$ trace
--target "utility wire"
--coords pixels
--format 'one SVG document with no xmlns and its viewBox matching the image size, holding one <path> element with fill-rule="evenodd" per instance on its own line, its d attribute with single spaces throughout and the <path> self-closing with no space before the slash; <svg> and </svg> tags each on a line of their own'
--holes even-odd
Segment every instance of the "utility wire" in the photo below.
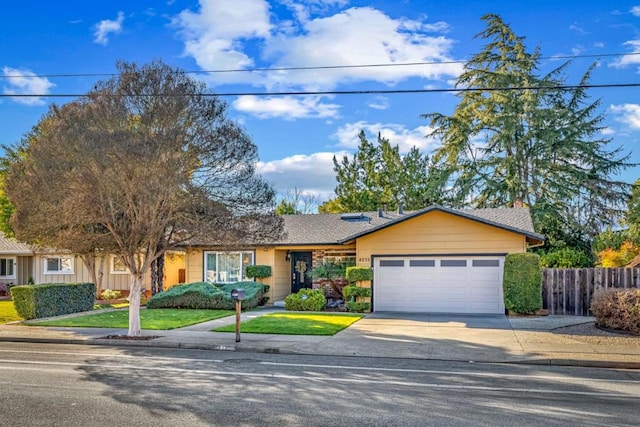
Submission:
<svg viewBox="0 0 640 427">
<path fill-rule="evenodd" d="M 304 66 L 234 69 L 206 70 L 195 70 L 185 71 L 185 74 L 206 74 L 229 73 L 254 72 L 291 71 L 303 71 L 316 70 L 339 69 L 376 68 L 432 65 L 455 64 L 466 64 L 469 60 L 451 60 L 449 61 L 440 61 L 397 63 L 359 64 L 349 65 Z M 0 78 L 58 78 L 81 77 L 113 77 L 119 75 L 119 73 L 65 73 L 61 74 L 44 74 L 22 75 L 0 75 Z M 632 56 L 640 55 L 640 51 L 630 53 L 587 54 L 583 55 L 562 55 L 543 57 L 537 58 L 543 60 L 593 58 Z"/>
<path fill-rule="evenodd" d="M 114 97 L 167 97 L 190 96 L 215 97 L 250 96 L 301 96 L 324 95 L 357 95 L 380 94 L 403 94 L 426 93 L 461 92 L 482 92 L 540 90 L 564 90 L 602 88 L 619 88 L 640 87 L 640 83 L 616 83 L 612 84 L 559 85 L 539 86 L 506 87 L 484 88 L 455 88 L 409 89 L 354 90 L 300 91 L 266 92 L 236 92 L 214 93 L 162 94 L 164 93 L 148 94 L 138 94 L 106 95 Z M 63 98 L 84 97 L 88 94 L 69 94 L 0 94 L 0 98 L 20 97 L 33 98 Z"/>
</svg>

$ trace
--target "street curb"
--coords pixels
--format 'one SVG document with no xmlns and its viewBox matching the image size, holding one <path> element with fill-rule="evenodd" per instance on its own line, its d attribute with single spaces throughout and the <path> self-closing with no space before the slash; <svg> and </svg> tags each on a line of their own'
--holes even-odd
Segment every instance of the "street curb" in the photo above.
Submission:
<svg viewBox="0 0 640 427">
<path fill-rule="evenodd" d="M 39 338 L 17 337 L 0 337 L 0 342 L 13 342 L 86 345 L 121 347 L 145 347 L 183 349 L 212 351 L 247 352 L 273 354 L 328 356 L 332 355 L 286 350 L 275 347 L 264 347 L 222 344 L 202 344 L 178 342 L 171 342 L 165 343 L 152 340 L 122 340 L 103 338 L 76 339 L 72 338 Z M 538 365 L 543 366 L 556 366 L 579 367 L 609 369 L 625 369 L 640 370 L 640 361 L 636 362 L 588 360 L 560 358 L 552 358 L 537 356 L 531 359 L 511 360 L 473 360 L 409 357 L 378 356 L 351 354 L 337 354 L 333 356 L 356 358 L 372 358 L 456 362 L 482 364 Z"/>
</svg>

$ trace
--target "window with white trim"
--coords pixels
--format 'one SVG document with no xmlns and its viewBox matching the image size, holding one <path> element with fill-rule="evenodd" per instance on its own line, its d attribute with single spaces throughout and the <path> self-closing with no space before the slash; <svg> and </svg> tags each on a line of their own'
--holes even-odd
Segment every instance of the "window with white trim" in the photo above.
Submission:
<svg viewBox="0 0 640 427">
<path fill-rule="evenodd" d="M 15 257 L 2 257 L 0 260 L 0 278 L 5 279 L 16 279 L 15 268 L 17 263 Z"/>
<path fill-rule="evenodd" d="M 254 254 L 252 251 L 232 252 L 222 252 L 204 251 L 204 280 L 213 283 L 233 283 L 247 280 L 246 273 L 246 267 L 254 264 Z"/>
<path fill-rule="evenodd" d="M 124 264 L 122 260 L 119 256 L 112 256 L 111 258 L 110 269 L 111 274 L 129 274 L 129 271 Z"/>
<path fill-rule="evenodd" d="M 49 256 L 44 258 L 44 274 L 74 274 L 74 256 Z"/>
</svg>

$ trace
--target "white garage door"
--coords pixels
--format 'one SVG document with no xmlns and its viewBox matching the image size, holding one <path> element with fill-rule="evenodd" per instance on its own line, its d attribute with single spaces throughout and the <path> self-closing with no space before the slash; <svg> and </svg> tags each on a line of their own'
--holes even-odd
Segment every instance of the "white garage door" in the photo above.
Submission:
<svg viewBox="0 0 640 427">
<path fill-rule="evenodd" d="M 502 278 L 504 256 L 424 257 L 415 256 L 413 257 L 375 257 L 374 267 L 373 298 L 374 311 L 428 312 L 437 313 L 491 313 L 500 314 L 504 313 Z"/>
</svg>

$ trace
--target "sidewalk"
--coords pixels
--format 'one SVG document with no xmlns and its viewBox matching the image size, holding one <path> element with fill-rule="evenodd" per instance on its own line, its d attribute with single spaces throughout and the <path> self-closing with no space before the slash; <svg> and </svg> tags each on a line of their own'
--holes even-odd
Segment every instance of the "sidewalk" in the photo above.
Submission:
<svg viewBox="0 0 640 427">
<path fill-rule="evenodd" d="M 235 343 L 235 334 L 208 332 L 214 328 L 235 322 L 235 315 L 171 331 L 142 331 L 142 335 L 156 338 L 145 340 L 105 339 L 111 335 L 125 335 L 127 330 L 118 329 L 38 327 L 15 324 L 0 325 L 0 341 L 10 341 L 180 348 L 278 353 L 368 357 L 405 358 L 474 362 L 546 364 L 640 369 L 640 337 L 629 338 L 629 345 L 612 345 L 605 343 L 586 343 L 553 331 L 558 328 L 593 321 L 587 317 L 563 316 L 529 317 L 425 315 L 372 313 L 334 336 L 299 336 L 256 334 L 242 334 L 240 343 Z M 242 314 L 242 321 L 282 310 L 278 308 L 267 308 Z"/>
</svg>

